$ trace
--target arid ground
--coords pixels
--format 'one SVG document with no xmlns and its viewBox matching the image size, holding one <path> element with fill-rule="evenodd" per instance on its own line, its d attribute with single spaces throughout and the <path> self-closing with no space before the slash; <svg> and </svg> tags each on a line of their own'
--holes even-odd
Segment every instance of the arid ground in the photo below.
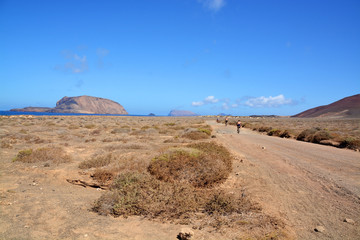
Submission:
<svg viewBox="0 0 360 240">
<path fill-rule="evenodd" d="M 235 126 L 226 126 L 211 119 L 199 117 L 186 118 L 154 117 L 36 116 L 32 117 L 17 116 L 0 118 L 0 208 L 0 239 L 175 239 L 183 229 L 193 234 L 192 239 L 360 239 L 360 153 L 352 150 L 269 136 L 246 129 L 237 134 Z M 190 167 L 184 170 L 182 165 L 173 166 L 168 163 L 185 161 Z M 203 161 L 214 169 L 196 165 L 196 160 Z M 214 153 L 208 154 L 214 149 L 229 157 L 224 159 Z M 152 197 L 147 201 L 142 203 L 138 196 Z M 126 195 L 123 190 L 135 191 L 135 195 Z M 232 165 L 224 165 L 230 158 Z M 199 169 L 200 175 L 192 174 Z M 145 179 L 153 184 L 147 185 Z"/>
</svg>

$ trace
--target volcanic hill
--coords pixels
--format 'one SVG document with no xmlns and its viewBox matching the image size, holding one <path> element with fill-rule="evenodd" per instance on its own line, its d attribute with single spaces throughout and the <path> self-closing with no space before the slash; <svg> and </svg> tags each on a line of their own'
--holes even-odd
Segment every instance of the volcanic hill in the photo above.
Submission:
<svg viewBox="0 0 360 240">
<path fill-rule="evenodd" d="M 316 117 L 326 117 L 349 118 L 360 118 L 360 94 L 359 94 L 347 97 L 335 102 L 328 105 L 321 106 L 313 108 L 292 116 L 293 117 L 305 118 Z"/>
<path fill-rule="evenodd" d="M 69 113 L 77 113 L 100 114 L 122 114 L 126 115 L 128 114 L 124 107 L 118 103 L 114 101 L 108 99 L 96 97 L 89 96 L 85 96 L 71 97 L 64 97 L 57 102 L 55 108 L 40 108 L 30 107 L 19 109 L 12 109 L 9 111 L 18 111 L 16 112 L 24 111 L 28 111 L 32 109 L 36 109 L 37 111 L 44 112 Z"/>
</svg>

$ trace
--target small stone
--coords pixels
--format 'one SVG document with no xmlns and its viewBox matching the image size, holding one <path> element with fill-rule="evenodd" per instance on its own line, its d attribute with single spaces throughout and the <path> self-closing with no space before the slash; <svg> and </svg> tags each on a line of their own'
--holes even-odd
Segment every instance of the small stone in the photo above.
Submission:
<svg viewBox="0 0 360 240">
<path fill-rule="evenodd" d="M 345 218 L 344 221 L 345 222 L 351 224 L 355 224 L 355 221 L 354 220 L 349 218 Z"/>
<path fill-rule="evenodd" d="M 262 146 L 262 149 L 265 150 L 267 148 L 264 146 Z"/>
<path fill-rule="evenodd" d="M 321 232 L 321 233 L 325 231 L 325 228 L 322 226 L 318 226 L 313 230 L 316 232 Z"/>
</svg>

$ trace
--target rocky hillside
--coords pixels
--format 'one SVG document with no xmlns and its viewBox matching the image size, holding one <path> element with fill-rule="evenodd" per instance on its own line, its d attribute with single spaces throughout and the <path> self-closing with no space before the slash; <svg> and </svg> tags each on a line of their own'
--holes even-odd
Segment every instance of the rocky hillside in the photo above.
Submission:
<svg viewBox="0 0 360 240">
<path fill-rule="evenodd" d="M 128 114 L 124 107 L 118 103 L 108 99 L 96 97 L 88 96 L 80 96 L 76 97 L 64 97 L 57 102 L 55 108 L 35 108 L 41 112 L 46 112 L 69 113 L 78 113 L 99 114 L 122 114 L 126 115 Z M 13 109 L 10 111 L 29 111 L 30 108 L 24 108 L 22 109 Z"/>
<path fill-rule="evenodd" d="M 171 112 L 170 110 L 169 116 L 199 116 L 195 113 L 190 111 L 180 110 L 172 110 Z"/>
<path fill-rule="evenodd" d="M 293 116 L 292 117 L 308 118 L 311 117 L 329 117 L 356 118 L 360 118 L 360 94 L 358 94 L 353 96 L 347 97 L 335 102 L 328 105 L 316 107 L 305 111 L 300 113 Z"/>
</svg>

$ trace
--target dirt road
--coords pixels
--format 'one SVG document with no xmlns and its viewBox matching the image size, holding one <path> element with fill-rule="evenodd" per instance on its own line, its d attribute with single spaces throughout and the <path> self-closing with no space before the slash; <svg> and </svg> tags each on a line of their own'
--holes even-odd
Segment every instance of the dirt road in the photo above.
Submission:
<svg viewBox="0 0 360 240">
<path fill-rule="evenodd" d="M 236 173 L 246 187 L 245 194 L 250 194 L 253 199 L 261 204 L 265 212 L 283 219 L 289 231 L 293 233 L 293 237 L 299 239 L 360 239 L 360 153 L 349 150 L 302 142 L 294 140 L 268 136 L 246 129 L 241 129 L 241 133 L 237 135 L 235 126 L 226 126 L 211 121 L 207 122 L 213 127 L 217 140 L 238 156 L 234 164 Z M 321 232 L 313 230 L 318 226 L 324 227 L 317 229 Z M 345 219 L 351 219 L 350 222 L 344 222 Z"/>
</svg>

